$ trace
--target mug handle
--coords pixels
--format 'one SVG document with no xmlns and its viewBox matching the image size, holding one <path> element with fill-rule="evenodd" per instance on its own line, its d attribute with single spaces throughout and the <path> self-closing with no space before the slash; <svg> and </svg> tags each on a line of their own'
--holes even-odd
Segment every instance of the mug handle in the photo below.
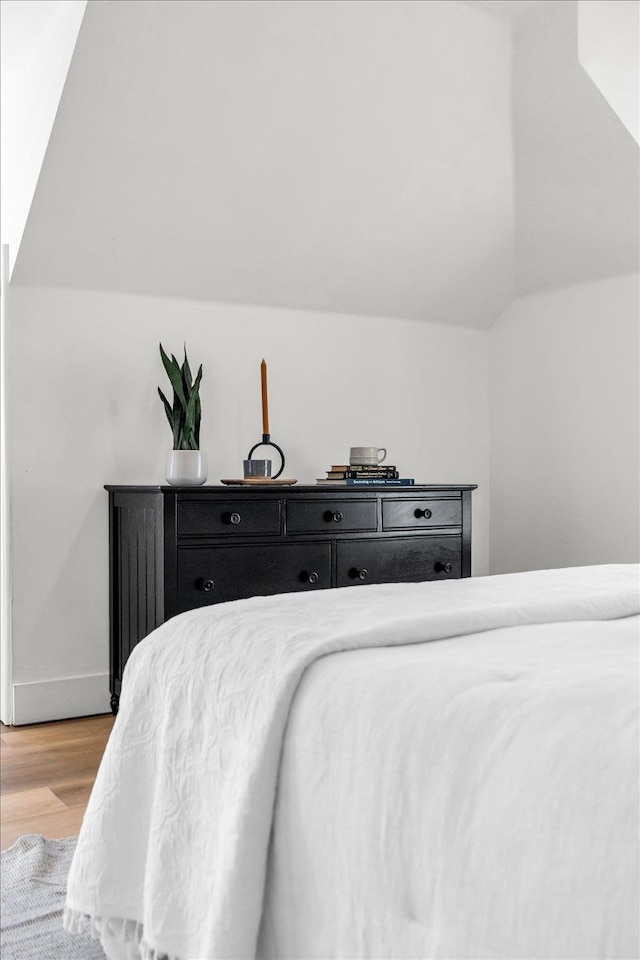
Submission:
<svg viewBox="0 0 640 960">
<path fill-rule="evenodd" d="M 378 464 L 379 464 L 385 459 L 387 455 L 387 451 L 386 448 L 379 448 L 378 451 Z"/>
</svg>

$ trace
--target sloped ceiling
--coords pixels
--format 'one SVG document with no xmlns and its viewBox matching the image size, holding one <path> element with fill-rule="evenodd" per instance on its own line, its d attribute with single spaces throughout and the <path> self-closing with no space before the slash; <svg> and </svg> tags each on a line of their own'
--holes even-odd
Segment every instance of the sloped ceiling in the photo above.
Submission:
<svg viewBox="0 0 640 960">
<path fill-rule="evenodd" d="M 638 270 L 640 254 L 640 151 L 636 142 L 578 62 L 578 4 L 572 0 L 539 3 L 516 27 L 514 35 L 513 86 L 513 115 L 517 224 L 516 278 L 518 292 L 527 293 L 630 273 Z"/>
<path fill-rule="evenodd" d="M 580 63 L 635 140 L 640 143 L 640 2 L 636 0 L 578 0 L 578 50 Z"/>
<path fill-rule="evenodd" d="M 86 5 L 85 0 L 2 0 L 0 4 L 0 163 L 2 174 L 0 179 L 1 239 L 9 248 L 11 270 L 15 261 L 42 165 Z"/>
<path fill-rule="evenodd" d="M 508 26 L 499 19 L 450 0 L 351 0 L 347 3 L 279 0 L 89 0 L 14 272 L 14 283 L 102 289 L 349 313 L 405 317 L 477 326 L 488 326 L 512 297 L 513 191 L 509 93 L 510 47 Z"/>
</svg>

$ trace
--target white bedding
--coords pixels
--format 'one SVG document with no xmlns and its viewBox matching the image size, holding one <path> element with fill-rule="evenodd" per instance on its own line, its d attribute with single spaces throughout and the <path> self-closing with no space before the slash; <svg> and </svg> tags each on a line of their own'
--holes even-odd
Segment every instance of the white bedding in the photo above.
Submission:
<svg viewBox="0 0 640 960">
<path fill-rule="evenodd" d="M 516 627 L 443 641 L 397 648 L 365 649 L 322 658 L 307 671 L 292 707 L 281 765 L 258 956 L 264 960 L 311 958 L 414 958 L 434 960 L 548 958 L 638 957 L 638 722 L 638 617 L 612 621 Z"/>
<path fill-rule="evenodd" d="M 434 583 L 373 586 L 247 600 L 194 611 L 169 621 L 137 647 L 127 665 L 119 714 L 92 794 L 70 874 L 65 924 L 73 931 L 88 923 L 110 956 L 210 960 L 254 957 L 263 908 L 266 868 L 281 754 L 285 747 L 260 952 L 269 957 L 597 957 L 621 957 L 634 944 L 634 787 L 637 783 L 637 751 L 633 751 L 637 689 L 611 655 L 622 632 L 636 653 L 637 624 L 599 624 L 639 614 L 638 567 L 608 566 Z M 384 660 L 403 665 L 406 679 L 372 702 L 361 674 L 348 686 L 349 663 L 360 653 L 317 659 L 350 648 Z M 541 656 L 543 670 L 519 664 L 529 648 L 526 624 L 562 624 L 541 631 L 553 651 L 575 630 L 592 638 L 571 656 Z M 324 767 L 310 753 L 305 774 L 317 788 L 295 797 L 296 736 L 321 739 L 334 729 L 336 753 L 328 738 Z M 347 699 L 351 723 L 358 731 L 358 763 L 338 762 L 346 740 L 345 708 L 332 715 L 334 693 Z M 300 724 L 310 689 L 326 701 L 325 720 L 310 728 L 316 711 Z M 450 676 L 426 648 L 441 648 L 445 661 L 466 644 L 467 651 Z M 415 644 L 416 673 L 429 678 L 426 685 L 411 681 L 405 650 L 373 649 Z M 566 936 L 556 945 L 554 931 L 578 921 L 589 929 L 582 938 Z M 325 669 L 342 670 L 348 687 L 312 680 Z M 406 713 L 406 689 L 415 703 L 438 696 L 437 706 Z M 377 922 L 367 913 L 371 904 L 390 905 Z M 343 840 L 360 831 L 348 856 Z M 295 690 L 306 668 L 313 662 L 299 696 Z M 295 695 L 290 736 L 283 734 Z M 592 954 L 578 952 L 588 936 Z M 575 737 L 575 755 L 566 745 Z"/>
</svg>

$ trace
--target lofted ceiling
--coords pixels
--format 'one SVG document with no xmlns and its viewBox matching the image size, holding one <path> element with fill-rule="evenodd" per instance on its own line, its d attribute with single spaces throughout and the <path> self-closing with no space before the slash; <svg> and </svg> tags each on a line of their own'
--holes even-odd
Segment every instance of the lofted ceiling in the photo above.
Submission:
<svg viewBox="0 0 640 960">
<path fill-rule="evenodd" d="M 11 280 L 16 284 L 95 289 L 348 314 L 397 317 L 479 327 L 489 326 L 515 294 L 631 272 L 638 266 L 638 147 L 579 64 L 576 0 L 242 0 L 88 0 Z"/>
<path fill-rule="evenodd" d="M 516 279 L 518 292 L 526 293 L 636 272 L 640 261 L 640 172 L 638 144 L 578 62 L 579 4 L 564 0 L 558 3 L 540 3 L 521 27 L 516 26 L 513 42 L 513 78 L 512 85 L 517 227 Z"/>
<path fill-rule="evenodd" d="M 11 271 L 17 254 L 54 122 L 86 6 L 85 0 L 0 0 L 0 166 L 2 173 L 0 179 L 1 241 L 9 247 Z"/>
<path fill-rule="evenodd" d="M 510 58 L 509 30 L 502 21 L 450 0 L 351 0 L 347 3 L 234 0 L 89 0 L 14 271 L 14 283 L 104 289 L 355 314 L 384 315 L 477 326 L 487 326 L 512 297 L 513 195 L 509 84 Z"/>
</svg>

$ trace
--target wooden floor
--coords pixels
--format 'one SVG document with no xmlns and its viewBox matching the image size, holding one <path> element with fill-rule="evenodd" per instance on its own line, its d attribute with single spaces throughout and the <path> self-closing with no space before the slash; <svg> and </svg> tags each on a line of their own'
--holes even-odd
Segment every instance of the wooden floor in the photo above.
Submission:
<svg viewBox="0 0 640 960">
<path fill-rule="evenodd" d="M 101 716 L 15 727 L 0 725 L 0 845 L 2 850 L 13 844 L 18 837 L 28 833 L 38 833 L 50 838 L 68 837 L 77 835 L 100 761 L 114 721 L 111 715 Z"/>
</svg>

